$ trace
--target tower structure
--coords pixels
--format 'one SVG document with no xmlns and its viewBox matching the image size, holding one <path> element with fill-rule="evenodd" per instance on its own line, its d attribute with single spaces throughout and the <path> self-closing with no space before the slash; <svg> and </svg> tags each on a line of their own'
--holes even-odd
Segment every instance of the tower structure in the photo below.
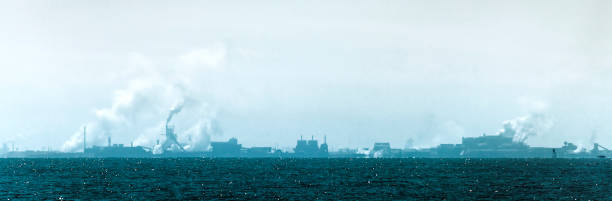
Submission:
<svg viewBox="0 0 612 201">
<path fill-rule="evenodd" d="M 164 150 L 168 150 L 169 149 L 174 145 L 178 146 L 178 148 L 182 151 L 184 151 L 184 148 L 180 144 L 177 139 L 177 135 L 174 132 L 174 126 L 173 126 L 166 124 L 166 131 L 165 135 L 166 139 L 163 144 L 162 147 Z"/>
<path fill-rule="evenodd" d="M 84 126 L 83 131 L 83 153 L 87 152 L 86 151 L 86 126 Z"/>
<path fill-rule="evenodd" d="M 328 146 L 326 142 L 326 134 L 324 137 L 324 142 L 325 143 L 321 144 L 320 148 L 320 152 L 323 154 L 328 154 Z"/>
</svg>

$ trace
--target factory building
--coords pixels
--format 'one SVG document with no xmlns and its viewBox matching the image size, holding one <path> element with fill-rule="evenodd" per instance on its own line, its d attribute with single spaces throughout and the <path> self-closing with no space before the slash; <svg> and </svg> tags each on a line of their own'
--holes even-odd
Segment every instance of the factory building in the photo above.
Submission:
<svg viewBox="0 0 612 201">
<path fill-rule="evenodd" d="M 133 144 L 128 147 L 121 144 L 111 144 L 111 139 L 110 135 L 107 139 L 107 146 L 92 146 L 91 148 L 87 148 L 84 142 L 84 155 L 91 157 L 103 157 L 101 158 L 115 157 L 119 158 L 120 157 L 152 157 L 151 151 L 144 147 L 138 146 L 134 147 Z"/>
<path fill-rule="evenodd" d="M 84 153 L 86 156 L 99 157 L 105 157 L 103 158 L 112 157 L 132 157 L 130 158 L 137 157 L 150 157 L 152 156 L 151 152 L 147 151 L 144 147 L 138 146 L 131 146 L 127 147 L 122 144 L 112 144 L 114 145 L 103 147 L 105 146 L 93 146 L 90 148 L 86 148 Z"/>
<path fill-rule="evenodd" d="M 242 145 L 238 143 L 236 138 L 232 138 L 225 142 L 211 142 L 211 146 L 212 148 L 211 153 L 213 157 L 235 157 L 240 156 L 242 148 Z"/>
<path fill-rule="evenodd" d="M 326 138 L 325 136 L 324 143 L 320 146 L 318 145 L 318 141 L 314 139 L 314 136 L 312 136 L 311 140 L 304 140 L 301 136 L 300 138 L 297 142 L 297 144 L 295 148 L 294 149 L 294 155 L 297 157 L 309 157 L 307 158 L 316 157 L 328 157 L 328 146 L 326 142 Z"/>
<path fill-rule="evenodd" d="M 402 150 L 400 149 L 395 149 L 391 148 L 391 146 L 389 142 L 376 142 L 373 147 L 369 152 L 368 157 L 373 158 L 382 158 L 397 157 L 401 157 Z"/>
</svg>

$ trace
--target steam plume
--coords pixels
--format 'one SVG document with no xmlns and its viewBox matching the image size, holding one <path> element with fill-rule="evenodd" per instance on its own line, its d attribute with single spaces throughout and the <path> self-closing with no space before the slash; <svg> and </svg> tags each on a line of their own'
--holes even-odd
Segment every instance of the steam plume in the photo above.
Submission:
<svg viewBox="0 0 612 201">
<path fill-rule="evenodd" d="M 538 113 L 534 113 L 529 115 L 509 120 L 503 122 L 503 129 L 498 132 L 498 134 L 507 137 L 511 137 L 516 142 L 524 142 L 527 138 L 531 136 L 535 136 L 548 130 L 552 127 L 553 123 L 548 117 L 543 114 Z"/>
<path fill-rule="evenodd" d="M 177 105 L 172 108 L 171 109 L 168 117 L 166 121 L 166 125 L 167 124 L 172 120 L 173 116 L 181 112 L 182 108 L 183 108 L 183 104 L 181 103 Z"/>
<path fill-rule="evenodd" d="M 209 149 L 210 134 L 221 132 L 216 123 L 215 109 L 207 102 L 208 98 L 204 85 L 201 81 L 201 75 L 208 73 L 214 69 L 219 69 L 225 60 L 226 50 L 222 48 L 211 48 L 200 51 L 186 53 L 192 57 L 196 56 L 202 61 L 215 60 L 210 62 L 181 63 L 181 58 L 176 64 L 165 67 L 159 67 L 152 65 L 156 62 L 135 62 L 140 66 L 132 67 L 127 72 L 136 72 L 131 76 L 124 78 L 130 80 L 124 89 L 115 91 L 114 98 L 110 107 L 95 110 L 95 118 L 83 125 L 75 125 L 75 133 L 62 145 L 61 149 L 68 152 L 81 150 L 83 142 L 81 127 L 88 126 L 87 141 L 87 146 L 104 145 L 108 134 L 113 134 L 113 141 L 127 144 L 133 141 L 135 146 L 153 147 L 158 140 L 163 142 L 167 140 L 161 133 L 166 125 L 174 119 L 177 123 L 176 130 L 176 139 L 186 151 L 197 151 Z M 147 60 L 145 56 L 139 55 L 137 60 Z M 170 113 L 166 118 L 168 108 L 171 108 Z M 182 111 L 181 116 L 176 115 Z"/>
</svg>

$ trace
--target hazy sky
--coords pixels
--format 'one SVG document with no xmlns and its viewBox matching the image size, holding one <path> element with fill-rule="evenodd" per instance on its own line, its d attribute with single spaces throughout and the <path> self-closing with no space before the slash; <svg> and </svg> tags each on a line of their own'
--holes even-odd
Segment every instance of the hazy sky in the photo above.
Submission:
<svg viewBox="0 0 612 201">
<path fill-rule="evenodd" d="M 160 133 L 171 106 L 184 102 L 186 106 L 173 122 L 179 134 L 201 129 L 212 140 L 226 140 L 234 136 L 245 146 L 269 146 L 292 147 L 300 135 L 322 138 L 326 135 L 331 148 L 352 147 L 370 147 L 374 141 L 389 141 L 393 147 L 402 147 L 410 137 L 418 147 L 434 146 L 440 143 L 460 143 L 461 137 L 497 133 L 502 127 L 502 122 L 536 113 L 544 115 L 553 123 L 526 142 L 534 146 L 558 146 L 565 140 L 586 145 L 595 141 L 612 148 L 612 10 L 611 1 L 356 1 L 16 1 L 0 3 L 0 143 L 15 143 L 20 149 L 65 148 L 71 139 L 78 144 L 80 129 L 85 125 L 91 128 L 91 144 L 103 144 L 104 135 L 112 135 L 115 143 L 151 145 Z"/>
</svg>

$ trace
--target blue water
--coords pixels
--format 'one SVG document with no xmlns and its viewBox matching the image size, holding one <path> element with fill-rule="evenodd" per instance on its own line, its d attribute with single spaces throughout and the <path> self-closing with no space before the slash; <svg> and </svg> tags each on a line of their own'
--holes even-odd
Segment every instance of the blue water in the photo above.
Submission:
<svg viewBox="0 0 612 201">
<path fill-rule="evenodd" d="M 211 200 L 215 199 L 308 200 L 376 200 L 421 200 L 425 199 L 470 200 L 478 199 L 501 200 L 542 200 L 546 199 L 559 200 L 612 200 L 612 161 L 608 159 L 422 159 L 213 159 L 182 158 L 178 159 L 0 159 L 0 199 L 10 199 L 41 200 L 46 199 L 87 200 L 114 199 L 131 200 Z"/>
</svg>

